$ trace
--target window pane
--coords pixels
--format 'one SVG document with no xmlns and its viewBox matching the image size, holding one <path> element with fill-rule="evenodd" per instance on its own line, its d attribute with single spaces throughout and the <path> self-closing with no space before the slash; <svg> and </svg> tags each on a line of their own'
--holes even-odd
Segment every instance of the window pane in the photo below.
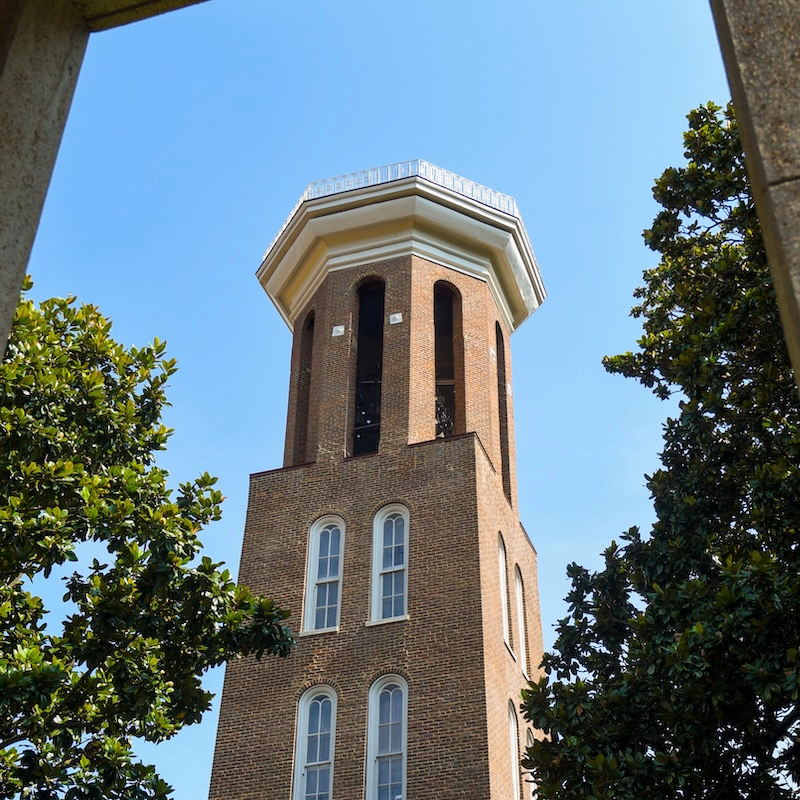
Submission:
<svg viewBox="0 0 800 800">
<path fill-rule="evenodd" d="M 393 549 L 392 545 L 385 545 L 383 549 L 382 558 L 382 565 L 383 569 L 387 569 L 393 567 L 394 556 Z"/>
<path fill-rule="evenodd" d="M 391 731 L 390 744 L 390 748 L 391 752 L 398 752 L 402 750 L 402 727 L 400 723 L 395 723 L 390 726 Z"/>
<path fill-rule="evenodd" d="M 324 766 L 319 768 L 318 769 L 318 788 L 317 790 L 320 795 L 324 793 L 326 797 L 330 789 L 330 766 Z M 323 798 L 320 796 L 319 800 Z"/>
<path fill-rule="evenodd" d="M 378 753 L 384 754 L 391 751 L 390 744 L 390 725 L 380 725 L 378 731 Z"/>
<path fill-rule="evenodd" d="M 315 700 L 310 704 L 309 711 L 309 721 L 308 728 L 309 734 L 315 734 L 319 732 L 320 710 L 320 705 L 319 701 Z"/>
<path fill-rule="evenodd" d="M 330 628 L 336 627 L 336 618 L 337 610 L 336 606 L 332 606 L 327 609 L 326 623 L 325 627 Z"/>
<path fill-rule="evenodd" d="M 327 606 L 336 606 L 338 603 L 338 591 L 339 585 L 338 581 L 334 581 L 327 584 Z"/>
<path fill-rule="evenodd" d="M 395 686 L 390 686 L 382 691 L 379 698 L 379 725 L 387 724 L 391 719 L 391 691 Z"/>
<path fill-rule="evenodd" d="M 402 756 L 393 756 L 391 760 L 391 780 L 393 788 L 400 789 L 402 778 Z"/>
<path fill-rule="evenodd" d="M 319 556 L 321 559 L 327 557 L 329 553 L 330 534 L 328 529 L 324 529 L 320 532 L 319 545 Z"/>
<path fill-rule="evenodd" d="M 314 734 L 309 734 L 307 744 L 306 764 L 316 763 L 318 760 L 318 736 Z"/>
<path fill-rule="evenodd" d="M 394 723 L 399 723 L 402 719 L 402 713 L 403 699 L 402 690 L 398 687 L 393 687 L 392 691 L 391 712 L 391 721 Z"/>
<path fill-rule="evenodd" d="M 306 785 L 306 798 L 315 798 L 317 791 L 317 779 L 318 775 L 316 769 L 312 768 L 308 770 Z"/>
<path fill-rule="evenodd" d="M 330 760 L 330 732 L 320 734 L 318 738 L 319 740 L 317 760 L 319 762 L 325 762 Z"/>
<path fill-rule="evenodd" d="M 379 785 L 385 785 L 389 783 L 390 771 L 390 757 L 383 757 L 378 759 L 378 781 Z"/>
</svg>

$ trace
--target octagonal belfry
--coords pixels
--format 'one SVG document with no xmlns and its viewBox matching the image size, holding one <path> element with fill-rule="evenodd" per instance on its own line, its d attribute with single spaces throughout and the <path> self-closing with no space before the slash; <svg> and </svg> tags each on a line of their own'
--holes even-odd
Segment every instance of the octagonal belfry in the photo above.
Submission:
<svg viewBox="0 0 800 800">
<path fill-rule="evenodd" d="M 228 665 L 210 790 L 213 800 L 355 800 L 521 799 L 530 796 L 518 759 L 531 736 L 517 710 L 520 692 L 540 664 L 541 640 L 535 551 L 518 519 L 509 336 L 543 301 L 546 293 L 514 199 L 417 159 L 309 185 L 265 255 L 257 277 L 294 334 L 284 467 L 252 475 L 239 580 L 290 609 L 298 646 L 288 660 L 245 660 Z"/>
</svg>

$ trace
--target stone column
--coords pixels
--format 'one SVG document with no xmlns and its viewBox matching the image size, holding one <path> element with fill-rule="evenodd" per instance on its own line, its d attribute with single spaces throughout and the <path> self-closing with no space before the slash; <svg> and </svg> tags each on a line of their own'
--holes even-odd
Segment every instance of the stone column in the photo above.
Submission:
<svg viewBox="0 0 800 800">
<path fill-rule="evenodd" d="M 800 375 L 800 9 L 796 0 L 710 0 L 739 124 L 750 177 L 786 338 L 796 378 Z"/>
<path fill-rule="evenodd" d="M 50 179 L 89 35 L 89 31 L 82 17 L 68 0 L 4 0 L 0 10 L 0 130 L 4 132 L 0 140 L 0 301 L 0 353 L 4 350 Z"/>
</svg>

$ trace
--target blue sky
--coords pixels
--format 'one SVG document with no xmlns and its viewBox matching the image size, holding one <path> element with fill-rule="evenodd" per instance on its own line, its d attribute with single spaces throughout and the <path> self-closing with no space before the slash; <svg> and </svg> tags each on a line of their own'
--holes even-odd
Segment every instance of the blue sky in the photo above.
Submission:
<svg viewBox="0 0 800 800">
<path fill-rule="evenodd" d="M 545 643 L 553 643 L 553 625 L 565 612 L 565 566 L 572 561 L 596 567 L 600 551 L 631 524 L 648 525 L 653 515 L 642 475 L 657 467 L 662 424 L 669 409 L 636 383 L 603 372 L 601 357 L 633 348 L 641 325 L 627 316 L 643 270 L 657 262 L 640 237 L 657 212 L 650 192 L 654 177 L 681 160 L 685 113 L 702 102 L 729 98 L 708 4 L 700 0 L 576 0 L 554 3 L 435 0 L 394 3 L 341 2 L 269 3 L 262 0 L 212 0 L 199 6 L 91 37 L 30 264 L 35 298 L 71 294 L 98 305 L 114 321 L 114 336 L 129 345 L 165 338 L 181 369 L 171 382 L 168 422 L 176 431 L 162 460 L 177 483 L 206 470 L 219 476 L 226 501 L 223 520 L 205 532 L 206 553 L 237 567 L 250 473 L 281 465 L 291 339 L 288 330 L 253 277 L 261 256 L 308 182 L 404 159 L 425 159 L 517 198 L 550 297 L 511 339 L 521 518 L 538 550 Z M 216 724 L 216 711 L 166 745 L 141 751 L 176 788 L 176 800 L 206 797 Z M 207 679 L 210 689 L 221 687 L 220 670 Z"/>
</svg>

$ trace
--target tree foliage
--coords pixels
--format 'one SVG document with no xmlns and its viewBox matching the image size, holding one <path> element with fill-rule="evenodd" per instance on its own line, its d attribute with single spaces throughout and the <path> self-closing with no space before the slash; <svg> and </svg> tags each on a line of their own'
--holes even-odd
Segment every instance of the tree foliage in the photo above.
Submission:
<svg viewBox="0 0 800 800">
<path fill-rule="evenodd" d="M 544 676 L 524 694 L 526 718 L 547 736 L 529 749 L 524 763 L 538 783 L 540 797 L 639 800 L 645 798 L 766 799 L 796 797 L 800 780 L 800 716 L 798 666 L 800 640 L 800 411 L 732 109 L 710 105 L 691 111 L 685 142 L 686 166 L 667 169 L 655 184 L 654 195 L 662 208 L 644 239 L 662 260 L 645 274 L 632 314 L 644 321 L 638 351 L 603 360 L 608 371 L 635 378 L 662 398 L 679 393 L 679 412 L 665 423 L 662 467 L 647 479 L 657 518 L 648 536 L 633 527 L 605 551 L 604 568 L 594 573 L 572 563 L 569 616 L 559 623 L 554 651 L 543 658 Z"/>
<path fill-rule="evenodd" d="M 92 305 L 77 306 L 73 299 L 52 299 L 37 306 L 27 299 L 20 303 L 0 376 L 0 798 L 166 798 L 171 791 L 150 766 L 139 763 L 130 749 L 132 736 L 158 743 L 200 719 L 212 696 L 201 688 L 202 673 L 236 655 L 288 654 L 292 638 L 282 623 L 287 614 L 269 600 L 253 596 L 207 557 L 200 558 L 199 529 L 220 516 L 221 495 L 207 473 L 173 493 L 167 487 L 167 473 L 154 464 L 154 453 L 164 448 L 170 432 L 161 422 L 166 383 L 176 367 L 161 342 L 128 350 L 110 338 L 110 324 Z M 87 554 L 88 565 L 65 580 L 66 617 L 60 625 L 49 619 L 39 592 L 54 569 Z"/>
</svg>

